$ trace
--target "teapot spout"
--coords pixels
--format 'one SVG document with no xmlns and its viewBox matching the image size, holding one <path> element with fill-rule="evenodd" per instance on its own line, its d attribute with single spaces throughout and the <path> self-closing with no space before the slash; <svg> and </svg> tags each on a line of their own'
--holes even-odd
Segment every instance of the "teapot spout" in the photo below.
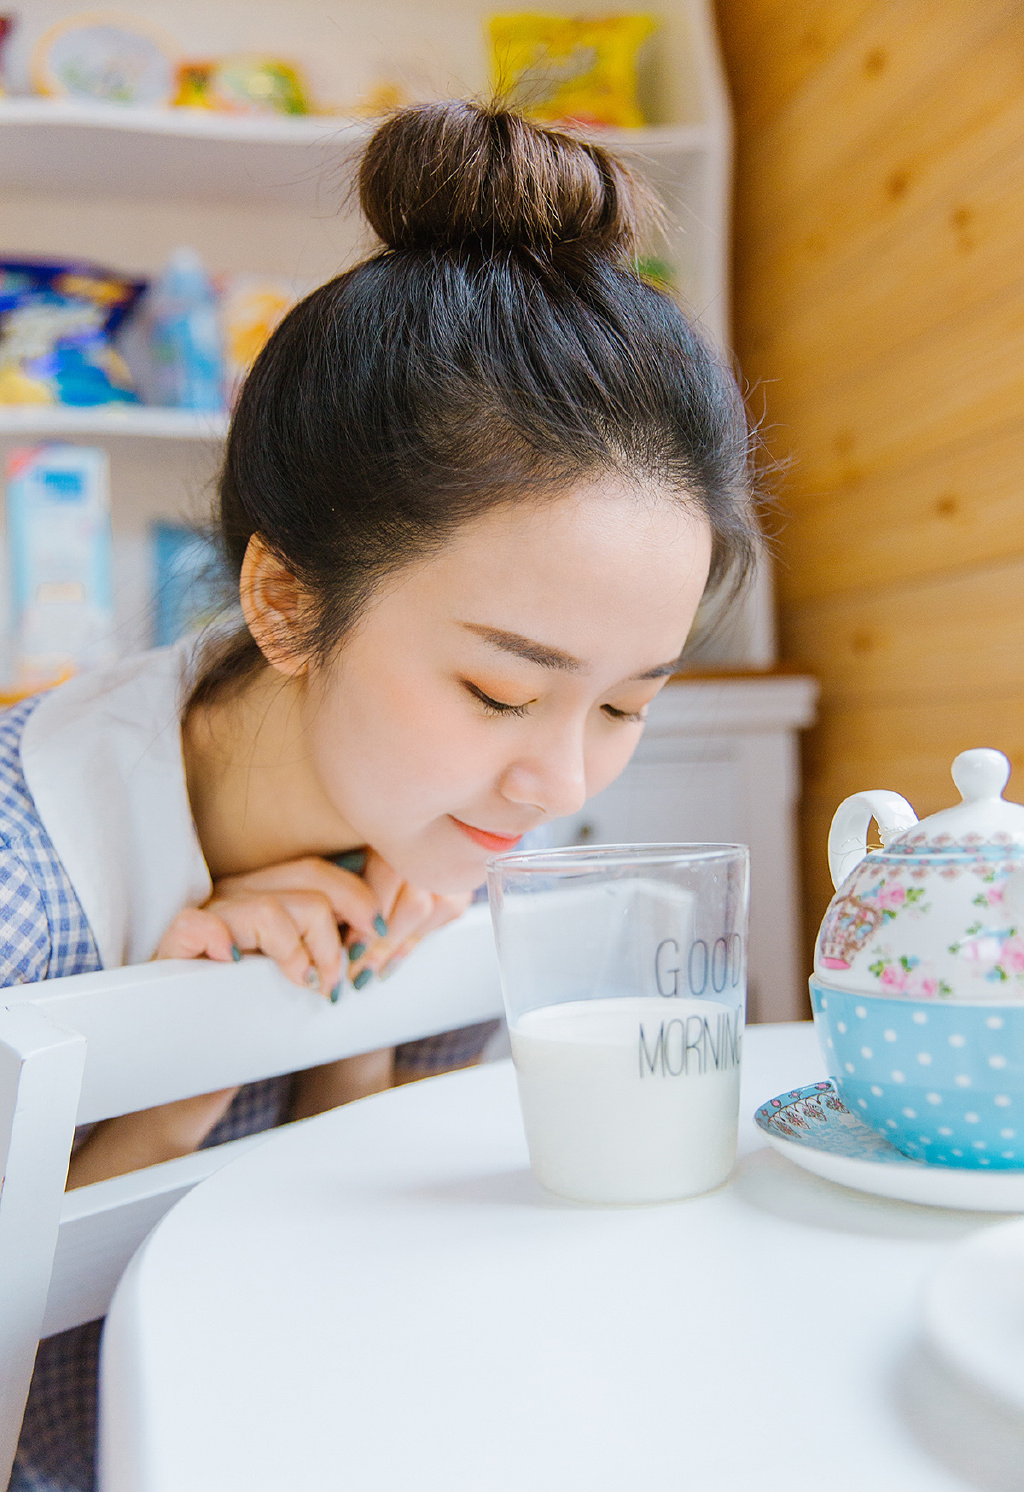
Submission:
<svg viewBox="0 0 1024 1492">
<path fill-rule="evenodd" d="M 828 841 L 829 866 L 834 885 L 838 888 L 867 854 L 867 832 L 872 817 L 877 822 L 883 846 L 894 836 L 912 827 L 918 820 L 912 806 L 899 794 L 884 789 L 857 793 L 843 801 L 833 818 Z"/>
</svg>

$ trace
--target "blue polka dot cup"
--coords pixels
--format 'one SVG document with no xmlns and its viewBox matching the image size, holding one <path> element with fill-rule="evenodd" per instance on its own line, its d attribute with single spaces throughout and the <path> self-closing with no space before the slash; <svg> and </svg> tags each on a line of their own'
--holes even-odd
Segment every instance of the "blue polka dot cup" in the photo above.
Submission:
<svg viewBox="0 0 1024 1492">
<path fill-rule="evenodd" d="M 959 1003 L 864 996 L 831 987 L 812 977 L 810 982 L 814 1019 L 830 1075 L 835 1079 L 845 1106 L 907 1156 L 933 1164 L 967 1168 L 1024 1169 L 1024 1005 Z"/>
</svg>

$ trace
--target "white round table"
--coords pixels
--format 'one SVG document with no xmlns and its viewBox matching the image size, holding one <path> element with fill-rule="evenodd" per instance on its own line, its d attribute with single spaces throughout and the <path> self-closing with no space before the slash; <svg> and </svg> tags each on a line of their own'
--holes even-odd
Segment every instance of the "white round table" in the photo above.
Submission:
<svg viewBox="0 0 1024 1492">
<path fill-rule="evenodd" d="M 102 1384 L 103 1492 L 682 1492 L 791 1492 L 802 1484 L 840 1492 L 932 1492 L 973 1486 L 925 1448 L 910 1383 L 922 1280 L 945 1247 L 995 1219 L 891 1203 L 834 1186 L 798 1170 L 763 1144 L 749 1117 L 767 1097 L 824 1075 L 810 1024 L 748 1029 L 745 1046 L 740 1158 L 729 1184 L 702 1199 L 650 1207 L 601 1209 L 562 1202 L 539 1189 L 528 1169 L 512 1067 L 503 1062 L 397 1089 L 278 1132 L 190 1192 L 156 1228 L 122 1281 L 106 1325 Z"/>
</svg>

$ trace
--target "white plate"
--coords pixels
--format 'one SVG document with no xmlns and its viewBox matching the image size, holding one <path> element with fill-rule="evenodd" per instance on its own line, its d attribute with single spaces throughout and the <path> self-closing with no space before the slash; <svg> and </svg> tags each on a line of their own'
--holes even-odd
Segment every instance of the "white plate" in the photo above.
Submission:
<svg viewBox="0 0 1024 1492">
<path fill-rule="evenodd" d="M 774 1149 L 806 1170 L 841 1185 L 883 1197 L 927 1205 L 966 1210 L 1024 1213 L 1024 1170 L 968 1170 L 929 1164 L 906 1157 L 845 1108 L 831 1080 L 783 1093 L 759 1107 L 754 1119 Z"/>
<path fill-rule="evenodd" d="M 1024 1220 L 981 1231 L 951 1250 L 929 1278 L 924 1303 L 925 1330 L 931 1346 L 950 1367 L 1017 1414 L 1024 1415 Z"/>
</svg>

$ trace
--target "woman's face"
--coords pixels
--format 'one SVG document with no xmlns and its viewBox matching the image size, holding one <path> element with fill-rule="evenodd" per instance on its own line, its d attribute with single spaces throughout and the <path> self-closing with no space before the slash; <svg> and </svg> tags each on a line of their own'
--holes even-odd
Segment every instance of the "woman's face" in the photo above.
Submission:
<svg viewBox="0 0 1024 1492">
<path fill-rule="evenodd" d="M 436 892 L 468 891 L 483 882 L 487 857 L 514 847 L 525 831 L 577 811 L 621 772 L 641 737 L 645 709 L 670 676 L 687 636 L 708 575 L 712 537 L 705 519 L 669 495 L 604 480 L 554 500 L 499 508 L 462 530 L 437 554 L 402 571 L 378 593 L 334 663 L 311 676 L 305 700 L 308 760 L 332 809 L 407 881 Z"/>
</svg>

